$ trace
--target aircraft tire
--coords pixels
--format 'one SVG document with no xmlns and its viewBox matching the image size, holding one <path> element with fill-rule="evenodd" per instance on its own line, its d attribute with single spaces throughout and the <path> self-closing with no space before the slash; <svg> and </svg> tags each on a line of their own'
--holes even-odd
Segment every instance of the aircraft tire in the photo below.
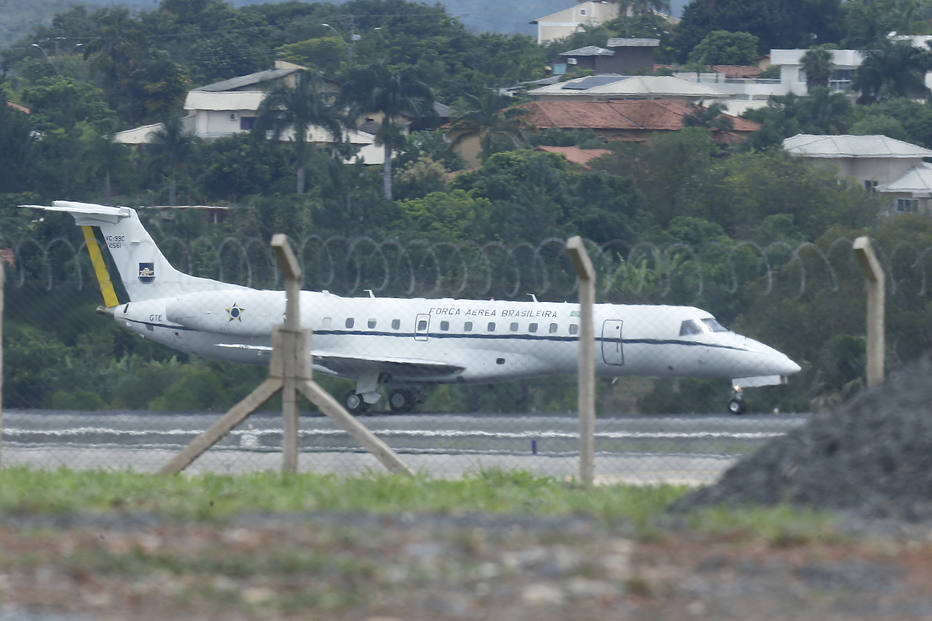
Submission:
<svg viewBox="0 0 932 621">
<path fill-rule="evenodd" d="M 354 391 L 350 391 L 345 396 L 342 403 L 349 413 L 356 415 L 364 413 L 367 409 L 367 405 L 362 396 Z"/>
<path fill-rule="evenodd" d="M 736 398 L 732 398 L 728 404 L 728 410 L 730 414 L 735 415 L 740 415 L 744 414 L 746 410 L 746 406 L 743 400 Z"/>
<path fill-rule="evenodd" d="M 391 392 L 389 399 L 389 404 L 390 408 L 393 413 L 401 413 L 410 412 L 413 408 L 415 404 L 415 399 L 412 393 L 407 390 L 399 389 Z"/>
</svg>

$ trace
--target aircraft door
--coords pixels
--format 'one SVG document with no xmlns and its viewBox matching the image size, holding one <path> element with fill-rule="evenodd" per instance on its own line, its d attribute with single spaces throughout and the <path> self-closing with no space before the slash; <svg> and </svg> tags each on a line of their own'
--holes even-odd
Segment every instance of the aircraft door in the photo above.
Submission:
<svg viewBox="0 0 932 621">
<path fill-rule="evenodd" d="M 418 341 L 427 341 L 428 339 L 430 319 L 430 314 L 423 313 L 416 316 L 414 339 Z"/>
<path fill-rule="evenodd" d="M 622 327 L 623 321 L 610 319 L 603 322 L 602 333 L 602 356 L 605 364 L 617 366 L 622 366 L 624 362 L 622 335 Z"/>
</svg>

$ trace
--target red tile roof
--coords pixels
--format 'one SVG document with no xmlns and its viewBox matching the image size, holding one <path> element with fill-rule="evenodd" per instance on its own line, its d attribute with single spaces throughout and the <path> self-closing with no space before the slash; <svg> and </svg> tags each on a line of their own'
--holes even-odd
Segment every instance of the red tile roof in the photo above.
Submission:
<svg viewBox="0 0 932 621">
<path fill-rule="evenodd" d="M 762 72 L 760 68 L 756 66 L 730 65 L 714 65 L 710 67 L 714 72 L 722 74 L 727 78 L 757 78 Z"/>
<path fill-rule="evenodd" d="M 578 164 L 588 169 L 588 162 L 593 159 L 612 152 L 606 149 L 586 149 L 574 146 L 567 147 L 549 146 L 545 146 L 541 145 L 536 147 L 537 150 L 549 152 L 563 155 L 569 162 Z"/>
<path fill-rule="evenodd" d="M 565 129 L 588 129 L 604 131 L 677 131 L 683 128 L 683 117 L 688 111 L 690 105 L 687 101 L 679 99 L 657 100 L 616 100 L 603 102 L 550 100 L 525 103 L 518 106 L 528 111 L 524 119 L 530 124 L 538 128 L 557 127 Z M 733 132 L 744 133 L 756 131 L 761 127 L 758 123 L 726 114 L 733 124 Z"/>
<path fill-rule="evenodd" d="M 20 111 L 26 114 L 30 114 L 30 109 L 26 107 L 8 100 L 6 104 L 10 107 Z"/>
</svg>

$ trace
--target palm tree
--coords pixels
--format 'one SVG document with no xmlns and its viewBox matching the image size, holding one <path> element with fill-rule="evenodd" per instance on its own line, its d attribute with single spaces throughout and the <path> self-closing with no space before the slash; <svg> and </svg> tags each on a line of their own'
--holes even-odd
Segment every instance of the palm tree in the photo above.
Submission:
<svg viewBox="0 0 932 621">
<path fill-rule="evenodd" d="M 176 178 L 176 173 L 184 164 L 192 152 L 196 139 L 193 134 L 184 130 L 182 115 L 176 114 L 168 117 L 163 121 L 162 126 L 153 136 L 153 145 L 158 158 L 162 160 L 169 172 L 169 205 L 175 205 L 177 197 Z"/>
<path fill-rule="evenodd" d="M 820 86 L 827 87 L 833 70 L 832 57 L 831 53 L 827 47 L 820 45 L 808 49 L 801 59 L 803 69 L 806 75 L 807 88 L 811 89 L 816 86 Z"/>
<path fill-rule="evenodd" d="M 482 98 L 466 94 L 466 105 L 456 105 L 451 126 L 451 133 L 455 135 L 450 148 L 456 146 L 468 138 L 478 136 L 481 149 L 481 159 L 485 160 L 492 154 L 493 142 L 500 138 L 511 142 L 514 147 L 519 147 L 526 143 L 523 131 L 525 124 L 522 118 L 527 112 L 524 108 L 511 107 L 512 100 L 493 88 Z"/>
<path fill-rule="evenodd" d="M 868 101 L 880 101 L 894 97 L 926 97 L 930 91 L 925 85 L 925 73 L 932 65 L 932 53 L 913 46 L 908 42 L 893 43 L 883 39 L 875 49 L 863 51 L 864 60 L 856 72 L 853 85 L 861 94 L 862 99 Z"/>
<path fill-rule="evenodd" d="M 324 95 L 320 75 L 301 70 L 298 74 L 294 88 L 283 83 L 271 90 L 260 105 L 253 131 L 262 134 L 271 131 L 275 140 L 279 139 L 284 132 L 292 130 L 295 147 L 296 167 L 296 193 L 303 194 L 305 190 L 305 167 L 308 130 L 313 126 L 318 126 L 330 133 L 336 143 L 342 139 L 343 131 L 339 116 L 328 97 Z"/>
<path fill-rule="evenodd" d="M 382 63 L 377 63 L 366 67 L 353 69 L 341 89 L 341 100 L 349 109 L 351 118 L 358 118 L 363 114 L 382 114 L 382 120 L 375 136 L 376 142 L 384 147 L 383 180 L 384 196 L 392 199 L 392 148 L 398 146 L 404 141 L 404 127 L 398 120 L 403 115 L 412 115 L 429 118 L 435 114 L 433 107 L 434 99 L 430 88 L 418 78 L 416 70 L 409 68 L 395 73 Z"/>
<path fill-rule="evenodd" d="M 724 132 L 730 132 L 733 128 L 733 120 L 724 114 L 725 107 L 722 103 L 716 102 L 706 107 L 701 100 L 698 104 L 690 104 L 687 112 L 683 116 L 683 121 L 685 126 L 694 127 L 702 127 L 708 129 L 714 134 Z"/>
</svg>

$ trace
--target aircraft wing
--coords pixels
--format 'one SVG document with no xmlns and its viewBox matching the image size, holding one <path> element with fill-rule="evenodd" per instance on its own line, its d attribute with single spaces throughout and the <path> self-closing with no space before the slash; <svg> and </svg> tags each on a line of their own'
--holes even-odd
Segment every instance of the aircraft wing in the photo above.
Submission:
<svg viewBox="0 0 932 621">
<path fill-rule="evenodd" d="M 314 369 L 326 373 L 353 376 L 369 371 L 378 371 L 405 378 L 432 377 L 458 374 L 464 371 L 465 367 L 446 362 L 415 358 L 384 356 L 351 355 L 321 350 L 313 350 Z M 237 343 L 223 344 L 216 346 L 234 349 L 243 349 L 271 352 L 272 347 L 263 345 L 249 345 Z"/>
</svg>

